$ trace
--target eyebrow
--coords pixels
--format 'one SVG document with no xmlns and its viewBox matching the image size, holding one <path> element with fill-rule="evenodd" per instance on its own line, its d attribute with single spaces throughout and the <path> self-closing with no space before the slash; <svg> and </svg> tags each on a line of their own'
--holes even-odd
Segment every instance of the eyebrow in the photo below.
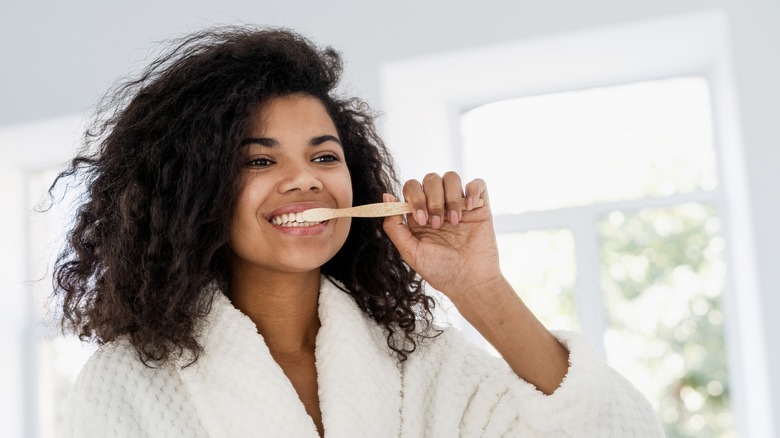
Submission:
<svg viewBox="0 0 780 438">
<path fill-rule="evenodd" d="M 241 141 L 239 146 L 243 147 L 252 144 L 258 145 L 271 148 L 278 147 L 279 143 L 276 139 L 263 137 L 249 137 Z M 341 145 L 341 141 L 335 136 L 328 134 L 314 137 L 309 141 L 309 146 L 318 146 L 326 142 L 331 141 Z"/>
</svg>

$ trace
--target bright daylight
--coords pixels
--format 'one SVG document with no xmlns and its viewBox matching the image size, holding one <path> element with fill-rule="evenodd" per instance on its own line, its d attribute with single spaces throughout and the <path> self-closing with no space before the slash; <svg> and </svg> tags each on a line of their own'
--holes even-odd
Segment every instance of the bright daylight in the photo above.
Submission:
<svg viewBox="0 0 780 438">
<path fill-rule="evenodd" d="M 233 0 L 228 2 L 122 0 L 107 2 L 5 2 L 0 10 L 0 301 L 0 438 L 206 437 L 395 438 L 567 437 L 780 438 L 780 292 L 780 118 L 780 4 L 777 0 L 539 1 L 396 0 L 391 2 Z"/>
<path fill-rule="evenodd" d="M 701 77 L 682 77 L 499 101 L 470 110 L 461 116 L 463 165 L 467 175 L 487 175 L 494 213 L 513 217 L 522 226 L 524 212 L 542 212 L 567 220 L 592 219 L 600 247 L 599 253 L 577 260 L 575 236 L 566 228 L 499 233 L 503 269 L 525 301 L 550 328 L 579 330 L 574 284 L 578 270 L 599 269 L 601 293 L 582 292 L 579 296 L 602 301 L 608 318 L 603 340 L 608 362 L 626 375 L 653 401 L 669 437 L 704 436 L 734 437 L 729 398 L 721 297 L 726 273 L 721 221 L 713 204 L 717 185 L 716 160 L 707 80 Z M 679 202 L 691 193 L 703 194 L 704 202 Z"/>
</svg>

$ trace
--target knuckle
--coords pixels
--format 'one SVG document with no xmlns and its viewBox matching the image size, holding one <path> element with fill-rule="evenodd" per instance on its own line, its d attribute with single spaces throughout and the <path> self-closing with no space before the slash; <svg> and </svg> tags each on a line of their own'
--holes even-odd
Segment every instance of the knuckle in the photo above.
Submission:
<svg viewBox="0 0 780 438">
<path fill-rule="evenodd" d="M 443 174 L 443 178 L 449 180 L 460 180 L 460 177 L 458 173 L 454 171 L 448 171 Z"/>
<path fill-rule="evenodd" d="M 406 181 L 404 185 L 405 189 L 407 187 L 419 186 L 420 184 L 420 182 L 416 179 L 410 179 Z"/>
<path fill-rule="evenodd" d="M 460 202 L 461 197 L 456 198 L 458 199 L 451 199 L 446 202 L 447 209 L 449 210 L 460 209 Z"/>
<path fill-rule="evenodd" d="M 418 189 L 421 185 L 419 181 L 415 179 L 410 179 L 404 183 L 403 190 L 404 194 L 414 189 Z"/>
<path fill-rule="evenodd" d="M 439 211 L 444 209 L 444 202 L 435 201 L 434 202 L 430 202 L 428 205 L 428 209 L 432 211 Z"/>
<path fill-rule="evenodd" d="M 486 182 L 482 179 L 478 178 L 471 181 L 467 184 L 467 188 L 474 189 L 478 189 L 484 187 L 486 187 Z"/>
<path fill-rule="evenodd" d="M 423 184 L 428 184 L 435 183 L 441 180 L 441 176 L 439 174 L 435 173 L 429 173 L 424 177 L 423 182 Z"/>
</svg>

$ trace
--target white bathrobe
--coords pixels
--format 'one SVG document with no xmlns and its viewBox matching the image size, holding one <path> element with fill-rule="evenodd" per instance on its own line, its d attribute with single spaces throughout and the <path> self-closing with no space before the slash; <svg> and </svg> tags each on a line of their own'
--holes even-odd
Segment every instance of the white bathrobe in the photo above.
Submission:
<svg viewBox="0 0 780 438">
<path fill-rule="evenodd" d="M 439 337 L 423 342 L 407 361 L 400 364 L 386 345 L 384 330 L 362 313 L 351 297 L 324 279 L 318 300 L 321 325 L 316 341 L 316 361 L 322 417 L 326 437 L 627 437 L 664 436 L 649 402 L 627 381 L 601 361 L 580 334 L 556 331 L 555 335 L 570 351 L 570 370 L 560 387 L 549 397 L 515 375 L 505 362 L 472 345 L 455 329 L 447 329 Z M 199 338 L 205 352 L 192 366 L 182 367 L 186 360 L 154 369 L 143 366 L 128 341 L 115 341 L 102 346 L 85 365 L 71 393 L 66 413 L 65 436 L 83 437 L 318 437 L 317 430 L 290 382 L 277 365 L 253 322 L 218 292 Z"/>
</svg>

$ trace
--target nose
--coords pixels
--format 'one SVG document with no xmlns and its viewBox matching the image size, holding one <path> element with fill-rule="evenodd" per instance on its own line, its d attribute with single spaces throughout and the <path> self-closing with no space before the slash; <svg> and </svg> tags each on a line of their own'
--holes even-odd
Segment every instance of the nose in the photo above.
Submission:
<svg viewBox="0 0 780 438">
<path fill-rule="evenodd" d="M 307 163 L 303 164 L 291 164 L 285 169 L 283 178 L 279 185 L 279 192 L 284 193 L 295 191 L 320 191 L 323 187 L 323 183 L 314 170 Z"/>
</svg>

